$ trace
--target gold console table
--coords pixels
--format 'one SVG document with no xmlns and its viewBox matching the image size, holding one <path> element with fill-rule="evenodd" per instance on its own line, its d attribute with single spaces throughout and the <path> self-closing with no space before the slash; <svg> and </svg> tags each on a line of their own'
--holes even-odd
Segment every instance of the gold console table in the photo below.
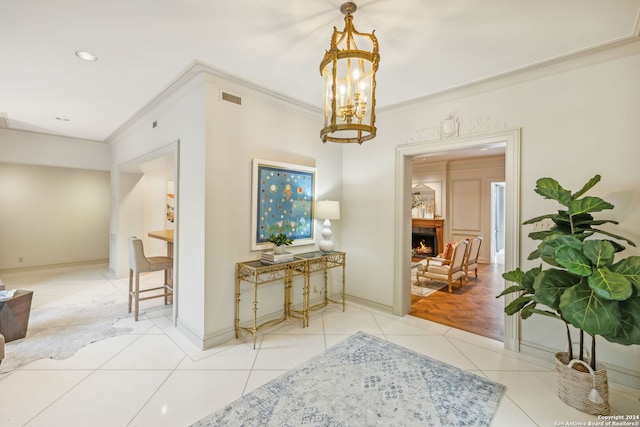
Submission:
<svg viewBox="0 0 640 427">
<path fill-rule="evenodd" d="M 324 307 L 330 303 L 342 304 L 343 312 L 345 309 L 345 277 L 346 253 L 342 252 L 334 251 L 327 253 L 319 251 L 305 253 L 294 255 L 295 258 L 307 260 L 307 269 L 308 273 L 307 278 L 309 288 L 310 286 L 310 278 L 312 273 L 320 271 L 323 272 L 324 301 L 309 308 L 309 301 L 307 301 L 307 307 L 308 311 L 312 311 Z M 328 270 L 334 268 L 338 268 L 342 267 L 341 297 L 341 301 L 336 301 L 329 298 L 328 291 Z M 308 326 L 308 312 L 307 315 L 307 322 L 306 326 Z M 308 297 L 311 292 L 307 292 Z"/>
<path fill-rule="evenodd" d="M 240 329 L 250 332 L 253 337 L 253 346 L 255 350 L 257 333 L 260 328 L 273 325 L 294 317 L 301 318 L 303 327 L 307 327 L 309 323 L 309 312 L 325 306 L 330 302 L 342 304 L 344 312 L 345 306 L 345 274 L 346 256 L 344 252 L 333 251 L 329 253 L 316 251 L 306 253 L 294 254 L 294 260 L 275 264 L 264 264 L 259 260 L 240 262 L 236 264 L 235 337 L 238 338 Z M 284 298 L 283 313 L 281 317 L 268 321 L 258 325 L 258 288 L 264 284 L 282 281 L 284 286 Z M 243 280 L 253 285 L 253 322 L 252 327 L 240 327 L 240 310 L 241 292 L 240 285 Z M 324 275 L 324 302 L 309 308 L 310 294 L 310 274 L 321 270 Z M 342 267 L 341 301 L 329 300 L 327 285 L 327 269 Z M 301 310 L 293 310 L 292 305 L 291 291 L 293 278 L 303 276 L 302 301 L 303 305 Z"/>
</svg>

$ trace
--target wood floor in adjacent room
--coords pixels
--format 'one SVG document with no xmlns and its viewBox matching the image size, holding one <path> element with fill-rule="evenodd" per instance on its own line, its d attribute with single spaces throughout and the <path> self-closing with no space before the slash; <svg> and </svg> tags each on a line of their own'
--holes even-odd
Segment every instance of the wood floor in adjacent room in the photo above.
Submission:
<svg viewBox="0 0 640 427">
<path fill-rule="evenodd" d="M 498 264 L 479 264 L 478 273 L 478 279 L 471 271 L 468 283 L 467 281 L 463 287 L 454 287 L 451 294 L 446 286 L 426 297 L 412 295 L 411 315 L 501 341 L 504 341 L 504 298 L 494 298 L 504 289 L 504 281 L 501 276 L 504 270 L 504 265 Z"/>
</svg>

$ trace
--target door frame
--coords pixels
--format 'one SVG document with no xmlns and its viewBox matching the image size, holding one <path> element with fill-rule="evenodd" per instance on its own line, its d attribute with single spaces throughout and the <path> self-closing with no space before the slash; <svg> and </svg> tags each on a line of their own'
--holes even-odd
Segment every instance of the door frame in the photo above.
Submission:
<svg viewBox="0 0 640 427">
<path fill-rule="evenodd" d="M 454 150 L 473 148 L 499 143 L 505 143 L 505 183 L 506 188 L 505 249 L 505 271 L 511 271 L 519 265 L 520 217 L 520 128 L 501 132 L 435 141 L 425 141 L 401 145 L 396 148 L 395 163 L 395 193 L 396 197 L 394 209 L 395 225 L 394 258 L 394 301 L 392 310 L 394 314 L 403 316 L 410 312 L 411 301 L 410 288 L 410 273 L 411 257 L 410 253 L 411 239 L 411 213 L 412 158 L 417 155 L 441 153 Z M 519 351 L 519 316 L 505 316 L 504 348 Z M 512 293 L 505 298 L 505 305 L 512 301 L 514 297 Z"/>
<path fill-rule="evenodd" d="M 143 175 L 142 166 L 146 163 L 170 155 L 173 157 L 174 205 L 174 215 L 175 219 L 174 226 L 173 257 L 173 291 L 172 295 L 173 303 L 172 322 L 174 327 L 177 325 L 180 291 L 179 279 L 180 275 L 180 246 L 179 242 L 180 216 L 179 208 L 180 204 L 180 147 L 181 143 L 179 139 L 130 160 L 124 162 L 118 165 L 116 171 L 118 176 L 129 173 L 137 173 Z M 126 246 L 126 238 L 130 235 L 122 230 L 124 227 L 118 224 L 118 232 L 115 237 L 115 240 L 122 243 L 118 247 L 123 249 L 112 254 L 111 256 L 116 256 L 118 262 L 127 264 L 128 256 L 128 249 Z M 122 202 L 119 198 L 117 206 L 117 214 L 120 218 L 120 211 Z M 123 195 L 118 191 L 118 197 L 122 199 Z"/>
<path fill-rule="evenodd" d="M 506 183 L 503 181 L 491 181 L 491 234 L 490 263 L 496 263 L 496 248 L 498 244 L 496 237 L 496 233 L 497 213 L 496 211 L 497 203 L 496 197 L 498 188 L 503 188 L 506 194 Z M 506 229 L 504 214 L 503 211 L 503 217 L 502 226 Z"/>
</svg>

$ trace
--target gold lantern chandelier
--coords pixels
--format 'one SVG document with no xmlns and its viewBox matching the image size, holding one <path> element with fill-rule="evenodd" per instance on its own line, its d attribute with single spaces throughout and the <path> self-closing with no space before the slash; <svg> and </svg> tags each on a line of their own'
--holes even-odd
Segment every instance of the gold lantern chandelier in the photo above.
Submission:
<svg viewBox="0 0 640 427">
<path fill-rule="evenodd" d="M 325 81 L 324 94 L 324 127 L 319 134 L 324 144 L 328 141 L 342 143 L 361 143 L 376 137 L 375 116 L 375 95 L 376 81 L 375 74 L 379 65 L 378 41 L 373 32 L 369 34 L 358 32 L 353 25 L 353 14 L 357 8 L 356 4 L 347 1 L 339 9 L 345 16 L 345 29 L 341 32 L 335 27 L 332 35 L 330 49 L 326 51 L 320 66 L 320 72 Z"/>
</svg>

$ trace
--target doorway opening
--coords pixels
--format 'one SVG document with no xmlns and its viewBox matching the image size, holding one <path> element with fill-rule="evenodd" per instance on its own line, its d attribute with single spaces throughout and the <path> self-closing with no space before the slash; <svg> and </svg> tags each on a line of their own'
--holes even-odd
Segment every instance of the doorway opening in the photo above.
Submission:
<svg viewBox="0 0 640 427">
<path fill-rule="evenodd" d="M 145 252 L 149 254 L 171 254 L 173 258 L 173 277 L 168 279 L 173 282 L 172 311 L 172 324 L 177 323 L 180 290 L 179 281 L 179 167 L 179 140 L 119 165 L 117 177 L 117 233 L 111 235 L 112 245 L 110 268 L 116 277 L 122 277 L 128 274 L 128 255 L 127 240 L 128 236 L 136 236 L 144 240 Z M 163 237 L 156 237 L 158 233 L 163 233 Z"/>
<path fill-rule="evenodd" d="M 397 202 L 395 208 L 397 217 L 395 239 L 395 300 L 393 308 L 394 314 L 405 315 L 411 311 L 411 222 L 409 212 L 411 208 L 412 161 L 415 156 L 434 156 L 495 145 L 503 145 L 505 154 L 504 169 L 505 184 L 504 191 L 505 206 L 504 213 L 505 220 L 504 237 L 504 270 L 514 269 L 519 258 L 519 208 L 520 129 L 493 134 L 435 141 L 428 141 L 398 146 L 396 150 L 396 186 Z M 504 347 L 516 351 L 519 345 L 518 328 L 518 318 L 507 317 L 502 313 L 504 321 Z M 504 299 L 503 304 L 509 304 L 512 299 Z M 449 214 L 444 212 L 443 218 Z M 500 285 L 504 288 L 504 280 Z M 446 194 L 446 189 L 442 192 Z"/>
<path fill-rule="evenodd" d="M 504 340 L 504 302 L 495 298 L 503 289 L 502 273 L 504 261 L 499 264 L 495 263 L 494 248 L 495 230 L 504 230 L 504 226 L 499 226 L 497 222 L 504 222 L 504 203 L 496 202 L 493 177 L 504 176 L 504 144 L 495 144 L 441 153 L 436 156 L 413 156 L 412 184 L 414 189 L 423 180 L 442 180 L 445 192 L 439 195 L 446 206 L 446 215 L 440 219 L 446 229 L 445 242 L 471 241 L 480 236 L 482 243 L 477 254 L 467 254 L 478 260 L 478 269 L 473 268 L 460 284 L 457 280 L 451 292 L 445 281 L 428 279 L 417 274 L 420 269 L 412 266 L 411 289 L 411 308 L 410 315 L 500 341 Z M 412 218 L 412 263 L 423 264 L 415 248 L 416 234 L 416 218 Z M 504 256 L 504 231 L 498 239 Z M 432 267 L 439 271 L 443 267 Z"/>
</svg>

